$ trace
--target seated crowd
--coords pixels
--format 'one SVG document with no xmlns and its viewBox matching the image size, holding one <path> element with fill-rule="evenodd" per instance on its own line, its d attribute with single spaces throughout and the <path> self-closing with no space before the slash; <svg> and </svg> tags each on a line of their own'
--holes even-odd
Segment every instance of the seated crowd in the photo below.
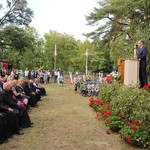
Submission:
<svg viewBox="0 0 150 150">
<path fill-rule="evenodd" d="M 2 78 L 0 78 L 0 143 L 7 142 L 8 142 L 8 138 L 12 137 L 14 133 L 15 134 L 20 135 L 24 134 L 21 129 L 24 128 L 28 128 L 33 126 L 33 124 L 30 119 L 28 113 L 31 108 L 32 107 L 36 107 L 37 105 L 38 107 L 37 102 L 41 100 L 41 96 L 42 96 L 46 95 L 46 91 L 44 87 L 42 87 L 38 84 L 37 80 L 33 78 L 34 79 L 22 78 L 17 80 L 15 79 L 10 75 L 11 76 L 6 76 Z"/>
<path fill-rule="evenodd" d="M 78 90 L 80 94 L 81 92 L 81 95 L 85 97 L 86 96 L 97 96 L 99 92 L 100 84 L 101 84 L 100 80 L 96 79 L 97 78 L 91 75 L 85 75 L 87 76 L 83 75 L 84 76 L 78 75 L 80 76 L 75 76 L 74 79 L 75 89 L 73 89 L 77 92 Z"/>
<path fill-rule="evenodd" d="M 75 75 L 74 80 L 75 89 L 73 89 L 77 92 L 78 90 L 80 94 L 81 92 L 81 95 L 85 97 L 86 96 L 98 96 L 99 92 L 100 92 L 100 88 L 102 84 L 109 84 L 113 82 L 114 81 L 118 81 L 121 75 L 120 73 L 116 71 L 112 71 L 112 72 L 108 74 L 104 77 L 104 74 L 102 70 L 98 75 L 94 74 L 90 74 L 84 75 L 86 74 L 80 75 Z"/>
</svg>

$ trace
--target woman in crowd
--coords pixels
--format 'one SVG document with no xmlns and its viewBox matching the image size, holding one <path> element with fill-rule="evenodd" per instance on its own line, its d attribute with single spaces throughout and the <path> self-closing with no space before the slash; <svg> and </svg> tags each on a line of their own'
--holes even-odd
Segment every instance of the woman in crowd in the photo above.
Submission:
<svg viewBox="0 0 150 150">
<path fill-rule="evenodd" d="M 18 106 L 22 106 L 22 105 L 26 107 L 28 110 L 29 106 L 28 101 L 29 97 L 27 96 L 26 95 L 22 87 L 21 86 L 19 81 L 18 80 L 14 80 L 10 83 L 12 84 L 12 88 L 11 88 L 13 93 L 12 97 L 14 101 L 15 101 L 20 105 Z"/>
</svg>

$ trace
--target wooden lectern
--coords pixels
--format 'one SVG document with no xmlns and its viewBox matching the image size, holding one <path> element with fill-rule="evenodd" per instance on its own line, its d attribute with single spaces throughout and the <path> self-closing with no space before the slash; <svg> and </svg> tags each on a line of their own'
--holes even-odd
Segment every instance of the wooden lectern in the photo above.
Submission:
<svg viewBox="0 0 150 150">
<path fill-rule="evenodd" d="M 120 82 L 120 83 L 124 83 L 124 63 L 125 59 L 123 58 L 119 58 L 117 61 L 118 72 L 121 73 Z"/>
</svg>

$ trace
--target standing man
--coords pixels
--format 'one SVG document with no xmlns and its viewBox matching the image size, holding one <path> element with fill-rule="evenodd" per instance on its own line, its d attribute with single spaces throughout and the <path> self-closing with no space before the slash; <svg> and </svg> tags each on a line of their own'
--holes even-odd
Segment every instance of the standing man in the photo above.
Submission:
<svg viewBox="0 0 150 150">
<path fill-rule="evenodd" d="M 142 88 L 147 85 L 147 75 L 146 68 L 147 64 L 146 59 L 148 51 L 144 44 L 144 40 L 139 40 L 137 44 L 139 49 L 137 53 L 137 59 L 139 59 L 140 63 L 139 74 L 140 84 L 140 88 Z"/>
<path fill-rule="evenodd" d="M 60 82 L 60 70 L 58 68 L 57 73 L 57 83 L 59 86 Z"/>
<path fill-rule="evenodd" d="M 25 78 L 29 78 L 29 71 L 27 67 L 24 72 L 24 74 Z"/>
</svg>

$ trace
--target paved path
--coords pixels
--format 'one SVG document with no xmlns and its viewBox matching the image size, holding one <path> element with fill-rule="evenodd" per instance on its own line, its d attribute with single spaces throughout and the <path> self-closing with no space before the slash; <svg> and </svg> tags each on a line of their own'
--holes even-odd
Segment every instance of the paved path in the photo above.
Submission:
<svg viewBox="0 0 150 150">
<path fill-rule="evenodd" d="M 9 143 L 0 145 L 0 150 L 140 150 L 128 145 L 124 141 L 120 139 L 119 135 L 115 134 L 107 134 L 106 132 L 107 128 L 103 122 L 96 119 L 96 114 L 89 105 L 88 98 L 82 97 L 79 93 L 75 94 L 73 90 L 73 86 L 69 87 L 66 83 L 62 88 L 53 83 L 44 85 L 47 90 L 48 96 L 42 98 L 43 100 L 39 102 L 39 108 L 33 108 L 29 114 L 31 118 L 34 123 L 34 128 L 24 129 L 25 134 L 20 136 L 15 136 L 11 139 L 9 139 Z"/>
</svg>

